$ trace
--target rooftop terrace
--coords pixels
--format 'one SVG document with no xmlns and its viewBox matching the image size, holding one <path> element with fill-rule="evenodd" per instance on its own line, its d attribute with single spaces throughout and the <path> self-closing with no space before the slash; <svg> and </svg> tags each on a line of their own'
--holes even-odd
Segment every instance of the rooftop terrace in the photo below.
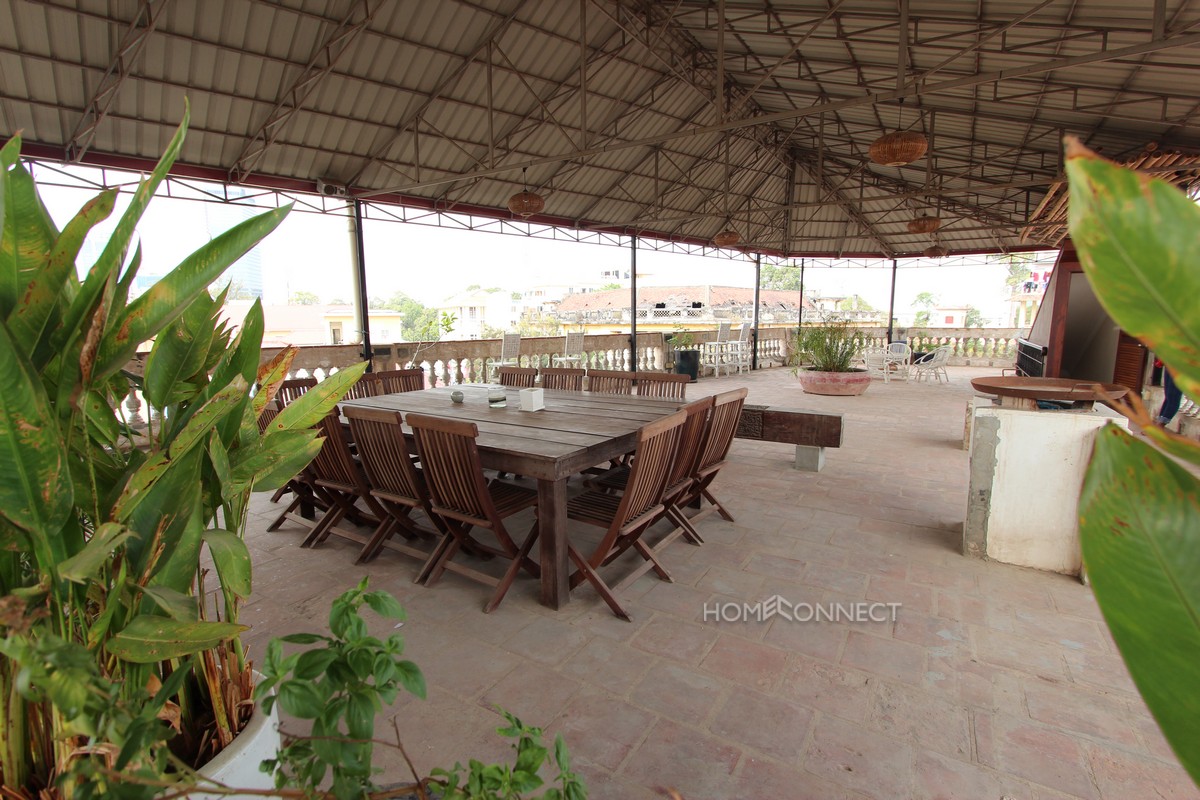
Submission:
<svg viewBox="0 0 1200 800">
<path fill-rule="evenodd" d="M 449 573 L 431 589 L 412 584 L 418 563 L 388 550 L 368 566 L 353 565 L 358 546 L 332 538 L 319 551 L 302 550 L 298 525 L 264 532 L 278 508 L 257 494 L 247 539 L 256 562 L 255 593 L 242 618 L 254 627 L 247 640 L 258 653 L 271 635 L 325 628 L 329 601 L 365 575 L 398 597 L 408 610 L 406 655 L 421 667 L 430 687 L 427 701 L 403 697 L 391 711 L 419 773 L 460 760 L 506 758 L 509 745 L 491 732 L 503 721 L 491 709 L 497 703 L 532 724 L 563 733 L 594 798 L 653 798 L 672 786 L 690 800 L 742 798 L 1049 800 L 1200 797 L 1166 745 L 1129 678 L 1088 588 L 1073 578 L 966 558 L 960 552 L 967 488 L 967 454 L 961 446 L 969 379 L 999 370 L 951 366 L 951 384 L 876 383 L 862 398 L 804 396 L 786 369 L 704 380 L 688 389 L 690 398 L 747 384 L 750 402 L 844 413 L 845 440 L 820 473 L 794 471 L 790 446 L 737 440 L 714 488 L 737 522 L 710 516 L 699 525 L 703 547 L 677 542 L 663 554 L 674 584 L 648 574 L 619 594 L 635 621 L 618 620 L 586 585 L 557 613 L 538 604 L 535 581 L 518 579 L 499 610 L 484 616 L 485 589 Z M 705 604 L 765 601 L 775 594 L 793 603 L 901 603 L 895 622 L 705 622 Z M 398 753 L 387 752 L 387 779 L 403 780 L 408 774 Z"/>
</svg>

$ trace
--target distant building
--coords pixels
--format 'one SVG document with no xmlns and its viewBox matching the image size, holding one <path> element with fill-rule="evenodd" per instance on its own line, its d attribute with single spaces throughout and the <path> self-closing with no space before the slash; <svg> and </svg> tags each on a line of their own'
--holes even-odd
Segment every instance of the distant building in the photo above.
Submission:
<svg viewBox="0 0 1200 800">
<path fill-rule="evenodd" d="M 937 306 L 930 311 L 929 324 L 925 327 L 932 328 L 961 328 L 966 327 L 966 316 L 972 310 L 972 306 Z"/>
<path fill-rule="evenodd" d="M 677 325 L 686 328 L 710 328 L 721 322 L 750 322 L 754 316 L 754 292 L 753 288 L 710 286 L 674 286 L 670 287 L 646 287 L 638 289 L 637 324 L 640 331 L 673 331 Z M 587 333 L 622 333 L 630 330 L 629 292 L 626 288 L 569 295 L 561 300 L 552 314 L 564 325 L 582 326 Z M 795 326 L 798 320 L 801 297 L 799 291 L 762 290 L 760 296 L 759 318 L 761 327 Z M 805 300 L 805 319 L 815 319 L 815 306 Z"/>
<path fill-rule="evenodd" d="M 349 344 L 361 342 L 361 334 L 355 308 L 349 305 L 319 305 L 264 305 L 264 347 Z M 368 315 L 372 341 L 376 343 L 400 341 L 403 313 L 389 309 L 369 309 Z M 251 301 L 239 300 L 226 303 L 221 316 L 239 326 L 251 305 Z"/>
<path fill-rule="evenodd" d="M 1008 302 L 1008 325 L 1015 328 L 1029 328 L 1032 324 L 1043 298 L 1050 279 L 1051 272 L 1048 268 L 1041 270 L 1031 270 L 1027 280 L 1013 287 Z"/>
<path fill-rule="evenodd" d="M 456 320 L 452 330 L 443 338 L 460 339 L 475 339 L 484 338 L 484 327 L 504 331 L 511 331 L 518 325 L 524 304 L 522 300 L 513 298 L 512 293 L 506 290 L 472 289 L 447 298 L 438 308 L 439 313 L 455 314 Z"/>
</svg>

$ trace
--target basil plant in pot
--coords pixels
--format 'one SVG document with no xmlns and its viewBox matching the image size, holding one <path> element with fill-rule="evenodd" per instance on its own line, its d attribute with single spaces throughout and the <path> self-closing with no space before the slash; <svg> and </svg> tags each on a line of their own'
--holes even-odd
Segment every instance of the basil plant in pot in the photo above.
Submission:
<svg viewBox="0 0 1200 800">
<path fill-rule="evenodd" d="M 116 190 L 101 191 L 59 231 L 43 205 L 14 138 L 0 150 L 2 229 L 0 233 L 0 623 L 0 795 L 16 798 L 151 798 L 233 741 L 253 710 L 251 665 L 238 638 L 240 605 L 251 589 L 250 555 L 242 536 L 251 491 L 278 487 L 310 461 L 321 446 L 312 427 L 364 371 L 365 363 L 335 373 L 278 415 L 268 430 L 259 432 L 258 417 L 288 369 L 293 350 L 260 367 L 263 309 L 256 303 L 236 332 L 219 317 L 224 295 L 210 296 L 209 285 L 285 218 L 288 208 L 267 211 L 217 236 L 138 297 L 129 296 L 143 256 L 133 244 L 135 225 L 181 150 L 187 115 L 156 168 L 138 187 L 95 263 L 80 271 L 75 264 L 86 234 L 115 210 Z M 155 411 L 146 430 L 134 430 L 121 405 L 133 385 Z M 151 342 L 142 372 L 132 367 L 140 345 Z M 206 584 L 208 558 L 216 569 Z"/>
<path fill-rule="evenodd" d="M 792 336 L 788 345 L 788 363 L 806 393 L 830 395 L 859 395 L 865 392 L 871 381 L 869 373 L 864 369 L 854 366 L 864 341 L 861 332 L 845 321 L 827 320 L 818 325 L 799 328 Z"/>
</svg>

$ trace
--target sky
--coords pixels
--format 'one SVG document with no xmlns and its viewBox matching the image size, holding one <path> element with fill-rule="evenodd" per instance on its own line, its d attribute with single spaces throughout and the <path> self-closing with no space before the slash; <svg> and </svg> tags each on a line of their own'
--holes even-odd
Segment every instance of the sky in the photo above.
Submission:
<svg viewBox="0 0 1200 800">
<path fill-rule="evenodd" d="M 607 283 L 603 270 L 629 270 L 630 248 L 433 227 L 421 224 L 368 220 L 364 226 L 369 296 L 388 298 L 399 290 L 430 306 L 474 284 L 514 291 L 541 284 Z M 293 213 L 259 246 L 266 304 L 284 304 L 291 293 L 302 291 L 316 294 L 322 302 L 353 301 L 352 242 L 348 218 L 338 214 Z M 1001 324 L 1006 314 L 1006 268 L 1001 264 L 977 266 L 949 258 L 917 262 L 927 266 L 904 266 L 897 271 L 895 311 L 901 317 L 914 311 L 913 302 L 919 293 L 931 292 L 943 306 L 970 305 L 981 310 L 989 324 Z M 159 196 L 151 203 L 139 227 L 144 272 L 164 273 L 218 232 L 234 223 L 239 213 L 228 206 Z M 638 284 L 647 286 L 707 284 L 752 287 L 755 272 L 751 261 L 639 250 L 637 254 Z M 859 295 L 875 308 L 887 309 L 891 287 L 890 268 L 806 268 L 805 292 L 829 296 Z M 60 228 L 91 195 L 91 191 L 42 185 L 43 201 Z M 80 263 L 89 266 L 98 253 L 101 236 L 93 233 L 81 254 Z M 106 237 L 130 199 L 123 192 L 113 215 L 96 232 Z"/>
</svg>

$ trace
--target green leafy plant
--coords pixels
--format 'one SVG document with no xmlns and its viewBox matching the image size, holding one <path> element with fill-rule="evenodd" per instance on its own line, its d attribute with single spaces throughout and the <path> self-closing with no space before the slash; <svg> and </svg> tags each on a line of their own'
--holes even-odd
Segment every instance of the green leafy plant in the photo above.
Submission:
<svg viewBox="0 0 1200 800">
<path fill-rule="evenodd" d="M 542 729 L 525 725 L 521 720 L 505 710 L 497 708 L 509 723 L 497 729 L 497 734 L 518 739 L 512 746 L 517 753 L 514 765 L 485 764 L 472 759 L 467 767 L 458 762 L 449 770 L 439 768 L 432 771 L 432 783 L 438 787 L 442 800 L 519 800 L 545 785 L 538 772 L 547 761 L 549 751 L 542 742 Z M 553 754 L 558 773 L 554 782 L 558 785 L 549 788 L 539 796 L 540 800 L 586 800 L 587 795 L 584 783 L 570 768 L 570 757 L 560 734 L 555 739 Z"/>
<path fill-rule="evenodd" d="M 677 350 L 692 349 L 696 349 L 696 341 L 693 333 L 680 324 L 675 324 L 674 331 L 669 338 L 669 344 Z"/>
<path fill-rule="evenodd" d="M 262 670 L 264 679 L 256 689 L 268 713 L 276 701 L 285 713 L 313 722 L 309 736 L 290 739 L 275 759 L 263 763 L 263 770 L 274 773 L 277 787 L 292 786 L 314 795 L 329 773 L 331 777 L 330 791 L 340 800 L 363 798 L 376 789 L 371 776 L 380 770 L 372 766 L 376 714 L 395 701 L 401 688 L 424 700 L 426 692 L 425 678 L 414 663 L 400 658 L 404 647 L 401 635 L 394 633 L 383 640 L 370 635 L 360 612 L 364 604 L 385 619 L 402 621 L 406 615 L 397 601 L 385 591 L 368 591 L 368 578 L 333 601 L 329 618 L 330 636 L 308 633 L 291 634 L 270 642 Z M 283 644 L 318 645 L 284 657 Z"/>
<path fill-rule="evenodd" d="M 800 328 L 791 336 L 788 349 L 788 364 L 795 375 L 802 369 L 825 372 L 845 372 L 854 371 L 853 364 L 863 344 L 862 333 L 845 321 L 827 321 L 819 325 Z"/>
<path fill-rule="evenodd" d="M 250 492 L 279 486 L 310 461 L 321 445 L 312 427 L 362 373 L 365 363 L 336 373 L 278 415 L 268 430 L 260 433 L 257 418 L 284 377 L 295 351 L 286 351 L 260 369 L 263 310 L 255 303 L 236 333 L 218 318 L 225 294 L 209 295 L 208 288 L 226 269 L 279 224 L 289 209 L 271 210 L 242 223 L 200 248 L 139 297 L 129 297 L 142 255 L 132 244 L 138 220 L 181 150 L 187 115 L 155 169 L 137 189 L 94 265 L 81 272 L 75 263 L 86 234 L 113 211 L 117 190 L 101 191 L 58 231 L 38 196 L 32 176 L 19 161 L 20 140 L 14 137 L 0 151 L 0 522 L 0 771 L 5 796 L 148 798 L 172 774 L 182 775 L 231 741 L 250 715 L 251 666 L 238 639 L 240 606 L 252 587 L 249 553 L 242 538 Z M 133 387 L 155 412 L 145 430 L 132 426 L 121 402 Z M 205 603 L 204 549 L 215 566 L 219 591 Z M 144 342 L 153 342 L 142 368 L 132 362 Z"/>
<path fill-rule="evenodd" d="M 1134 681 L 1177 756 L 1194 781 L 1200 783 L 1200 579 L 1200 481 L 1175 459 L 1200 466 L 1200 444 L 1157 428 L 1137 397 L 1123 412 L 1143 429 L 1149 444 L 1112 425 L 1099 432 L 1078 505 L 1083 558 L 1098 603 Z M 1200 213 L 1194 201 L 1166 182 L 1117 167 L 1070 139 L 1067 145 L 1071 235 L 1091 286 L 1104 308 L 1124 330 L 1148 344 L 1167 366 L 1186 395 L 1200 398 Z"/>
</svg>

